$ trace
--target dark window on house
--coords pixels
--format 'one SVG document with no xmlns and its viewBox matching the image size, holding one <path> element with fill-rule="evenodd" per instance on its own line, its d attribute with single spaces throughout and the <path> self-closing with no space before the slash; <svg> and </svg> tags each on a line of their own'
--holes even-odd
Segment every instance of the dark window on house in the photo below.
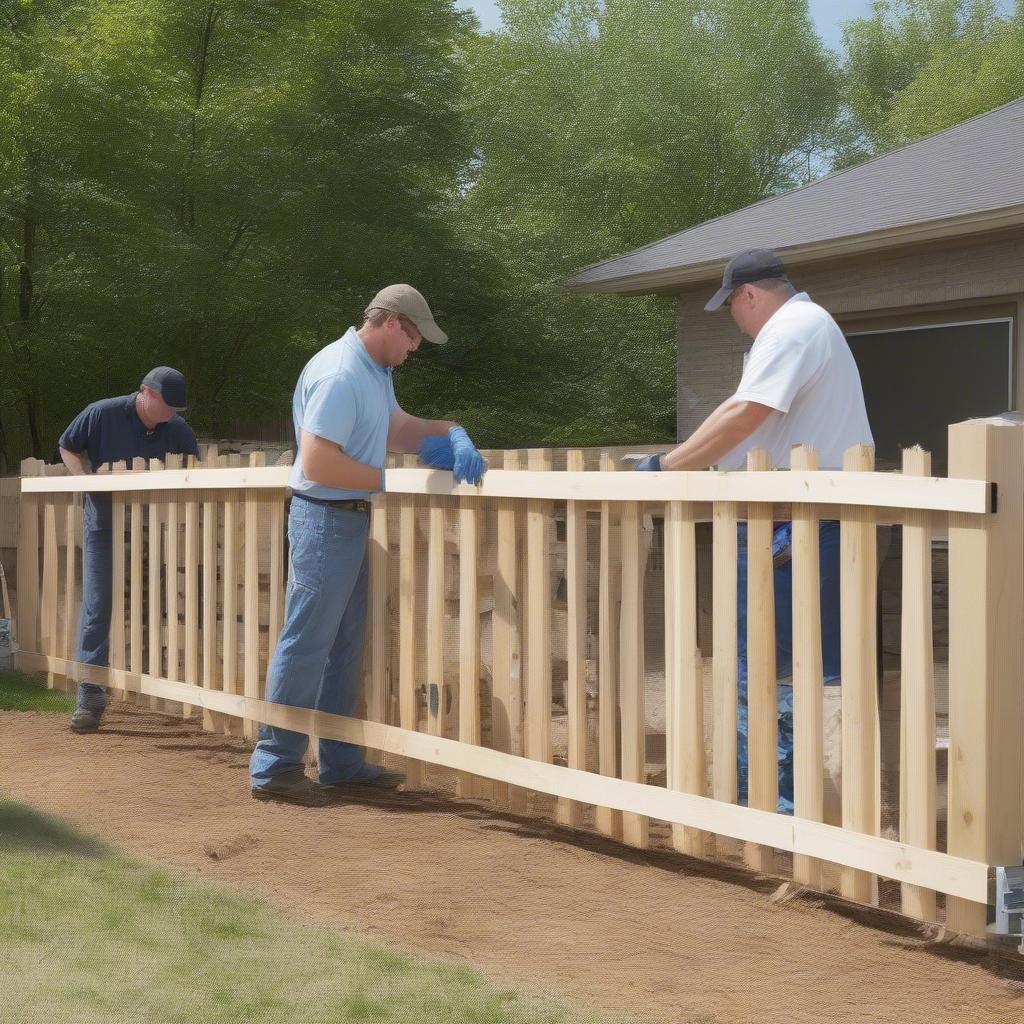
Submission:
<svg viewBox="0 0 1024 1024">
<path fill-rule="evenodd" d="M 847 338 L 860 371 L 868 414 L 876 445 L 876 465 L 880 470 L 899 467 L 902 448 L 919 444 L 932 453 L 933 474 L 947 474 L 947 428 L 950 423 L 1004 412 L 1012 407 L 1012 322 L 1011 318 L 964 323 L 948 323 L 922 327 L 847 334 Z"/>
</svg>

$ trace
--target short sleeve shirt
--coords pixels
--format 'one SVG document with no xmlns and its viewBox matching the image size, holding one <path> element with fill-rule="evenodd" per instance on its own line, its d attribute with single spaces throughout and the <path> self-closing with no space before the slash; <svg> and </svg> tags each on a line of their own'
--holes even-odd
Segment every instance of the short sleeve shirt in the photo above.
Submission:
<svg viewBox="0 0 1024 1024">
<path fill-rule="evenodd" d="M 97 401 L 86 407 L 67 427 L 59 438 L 59 447 L 76 454 L 87 453 L 93 472 L 104 464 L 122 461 L 131 462 L 134 458 L 163 459 L 169 454 L 198 455 L 197 436 L 181 416 L 176 415 L 169 421 L 148 429 L 136 413 L 135 394 Z M 85 508 L 87 521 L 92 525 L 106 528 L 110 526 L 110 494 L 90 493 L 86 497 Z"/>
<path fill-rule="evenodd" d="M 351 458 L 377 468 L 383 468 L 385 464 L 390 416 L 399 407 L 394 391 L 391 369 L 379 366 L 368 353 L 356 329 L 352 326 L 343 337 L 324 348 L 311 359 L 300 375 L 293 397 L 293 415 L 297 444 L 303 430 L 335 443 Z M 364 499 L 369 497 L 369 491 L 325 487 L 304 477 L 300 449 L 292 468 L 290 486 L 294 492 L 316 498 L 329 500 Z"/>
<path fill-rule="evenodd" d="M 780 307 L 759 332 L 745 360 L 743 375 L 734 398 L 767 406 L 774 410 L 759 428 L 719 462 L 720 469 L 745 469 L 747 452 L 758 447 L 768 449 L 776 468 L 789 468 L 791 447 L 798 444 L 809 444 L 817 450 L 821 469 L 841 469 L 844 450 L 856 444 L 873 444 L 858 368 L 841 329 L 825 309 L 810 300 L 806 293 L 798 293 Z"/>
</svg>

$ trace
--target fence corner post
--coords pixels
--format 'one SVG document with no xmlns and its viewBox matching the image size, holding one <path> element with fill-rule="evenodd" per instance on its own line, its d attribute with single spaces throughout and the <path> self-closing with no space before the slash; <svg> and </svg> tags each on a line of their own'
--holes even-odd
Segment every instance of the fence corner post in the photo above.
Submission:
<svg viewBox="0 0 1024 1024">
<path fill-rule="evenodd" d="M 953 514 L 949 520 L 949 750 L 948 853 L 991 865 L 1020 865 L 1024 824 L 1021 724 L 1024 719 L 1024 462 L 1024 424 L 997 417 L 949 426 L 949 477 L 987 480 L 997 485 L 998 510 L 987 515 Z M 986 906 L 952 897 L 947 906 L 948 928 L 982 938 L 986 934 Z"/>
</svg>

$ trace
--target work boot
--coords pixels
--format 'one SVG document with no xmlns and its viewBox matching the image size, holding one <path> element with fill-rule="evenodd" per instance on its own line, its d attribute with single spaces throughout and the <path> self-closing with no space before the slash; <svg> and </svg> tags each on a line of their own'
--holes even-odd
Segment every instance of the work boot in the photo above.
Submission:
<svg viewBox="0 0 1024 1024">
<path fill-rule="evenodd" d="M 256 800 L 285 802 L 312 807 L 322 807 L 338 802 L 338 794 L 306 777 L 303 768 L 297 768 L 277 776 L 262 785 L 252 787 L 252 795 Z"/>
<path fill-rule="evenodd" d="M 99 729 L 104 711 L 81 707 L 77 707 L 69 723 L 71 731 L 81 734 L 95 732 Z"/>
<path fill-rule="evenodd" d="M 351 788 L 379 790 L 397 790 L 406 780 L 405 773 L 365 764 L 355 778 L 327 784 L 322 784 L 323 788 L 341 792 Z"/>
</svg>

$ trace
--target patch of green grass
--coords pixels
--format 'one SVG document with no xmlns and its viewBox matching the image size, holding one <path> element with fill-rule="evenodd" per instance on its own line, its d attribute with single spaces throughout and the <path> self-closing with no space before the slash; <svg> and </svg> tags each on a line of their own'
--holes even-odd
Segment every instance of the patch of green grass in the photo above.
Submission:
<svg viewBox="0 0 1024 1024">
<path fill-rule="evenodd" d="M 427 962 L 327 930 L 298 924 L 261 902 L 192 883 L 127 859 L 24 806 L 0 800 L 0 966 L 5 1024 L 102 1024 L 127 1020 L 158 1024 L 244 1024 L 267 1021 L 288 1024 L 598 1024 L 598 1017 L 525 994 L 496 988 L 470 967 Z"/>
<path fill-rule="evenodd" d="M 40 679 L 15 671 L 0 671 L 0 710 L 33 711 L 48 711 L 69 713 L 73 711 L 75 706 L 75 697 L 62 691 L 48 689 Z"/>
</svg>

